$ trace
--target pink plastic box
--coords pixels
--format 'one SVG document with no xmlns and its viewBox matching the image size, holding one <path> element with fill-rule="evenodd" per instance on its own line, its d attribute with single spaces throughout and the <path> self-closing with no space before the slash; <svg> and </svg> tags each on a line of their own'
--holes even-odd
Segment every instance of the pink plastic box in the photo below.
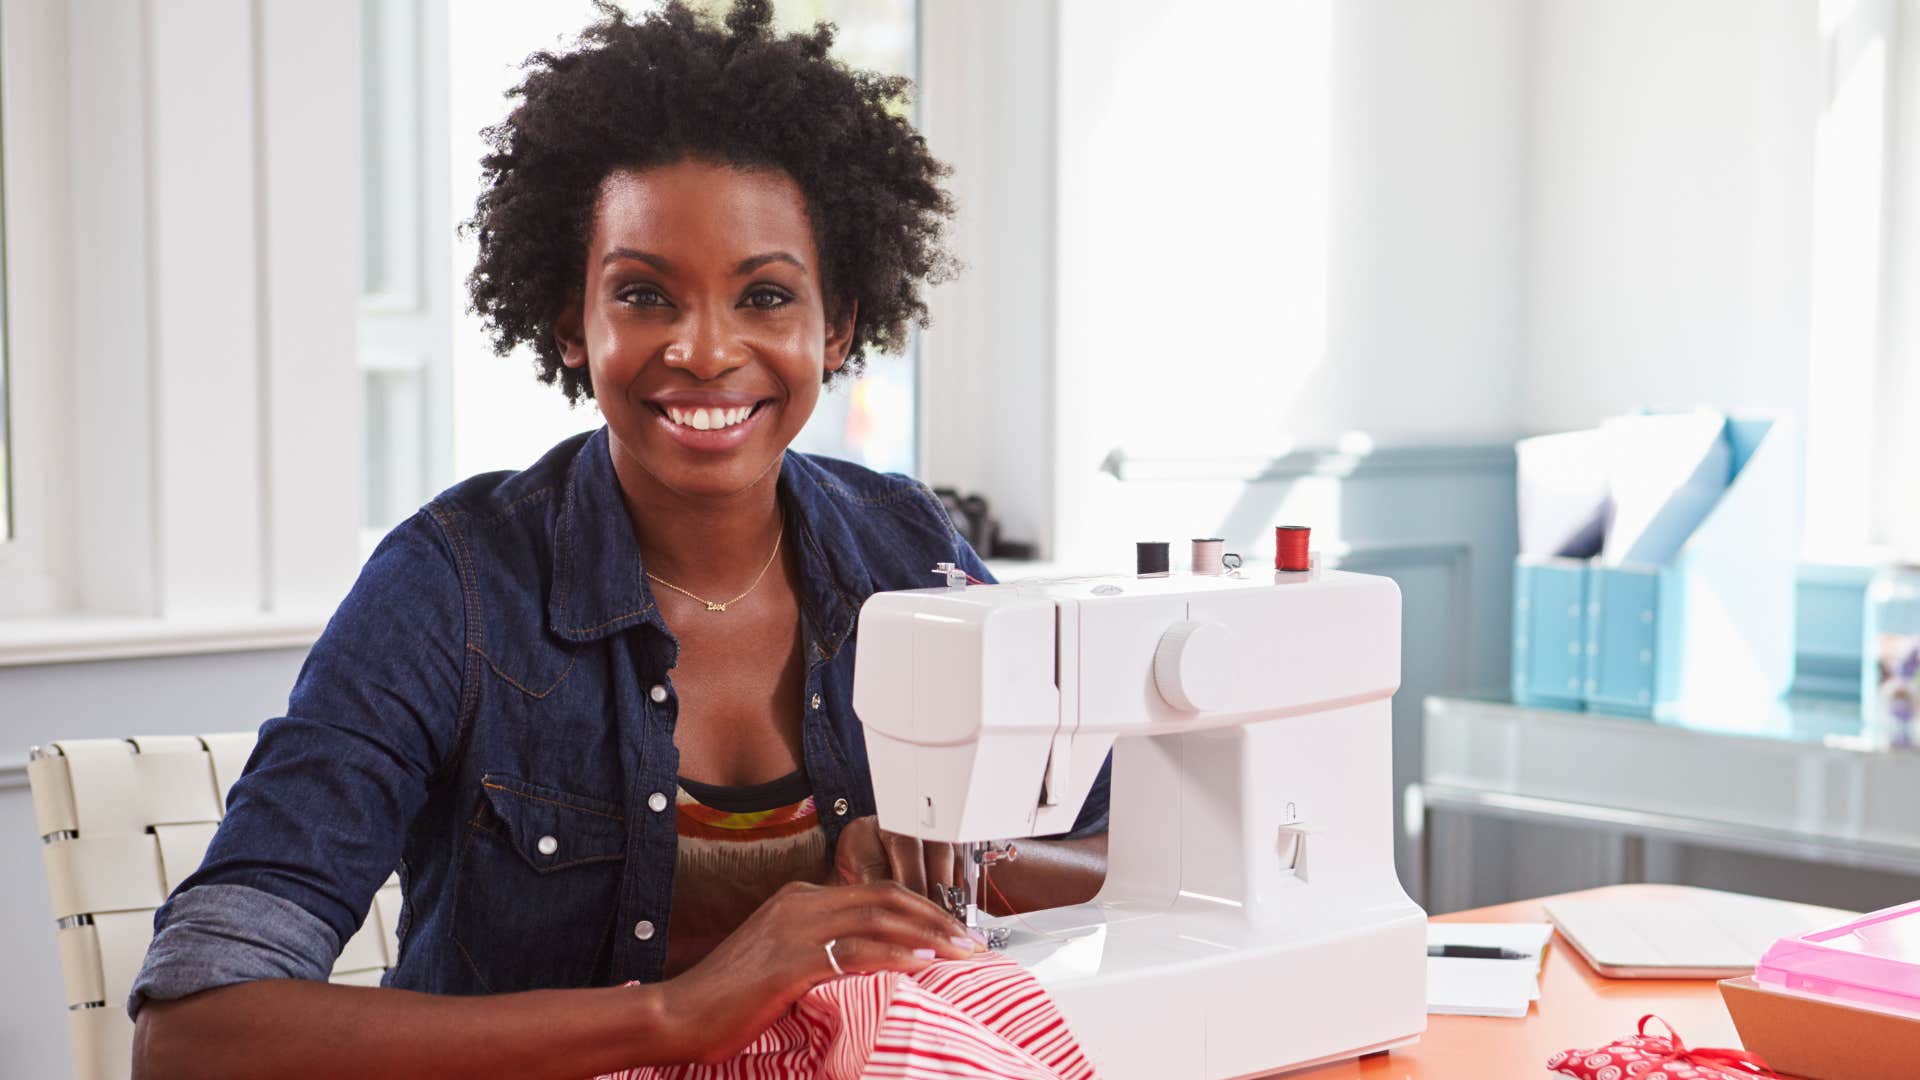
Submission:
<svg viewBox="0 0 1920 1080">
<path fill-rule="evenodd" d="M 1766 987 L 1920 1017 L 1920 901 L 1876 911 L 1839 926 L 1777 941 L 1764 953 L 1755 971 L 1754 980 Z"/>
</svg>

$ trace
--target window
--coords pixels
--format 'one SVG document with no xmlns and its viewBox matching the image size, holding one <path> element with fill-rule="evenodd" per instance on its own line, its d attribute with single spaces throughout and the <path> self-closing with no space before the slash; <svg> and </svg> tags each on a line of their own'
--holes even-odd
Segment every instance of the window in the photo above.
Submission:
<svg viewBox="0 0 1920 1080">
<path fill-rule="evenodd" d="M 1807 401 L 1806 548 L 1810 557 L 1844 562 L 1893 555 L 1920 561 L 1920 513 L 1912 494 L 1920 477 L 1920 449 L 1913 423 L 1920 390 L 1913 353 L 1920 344 L 1920 205 L 1912 180 L 1920 170 L 1920 107 L 1912 93 L 1920 83 L 1920 28 L 1896 14 L 1896 6 L 1827 1 L 1819 5 L 1822 67 L 1814 148 L 1812 258 L 1811 359 Z"/>
<path fill-rule="evenodd" d="M 531 356 L 495 356 L 478 319 L 465 309 L 464 278 L 475 257 L 473 240 L 454 235 L 478 196 L 481 129 L 500 120 L 523 59 L 538 49 L 563 46 L 596 15 L 586 0 L 541 4 L 501 0 L 363 0 L 365 72 L 366 254 L 360 335 L 364 407 L 364 539 L 371 541 L 449 483 L 478 472 L 525 467 L 557 441 L 602 422 L 591 402 L 571 408 L 558 391 L 535 383 Z M 912 471 L 916 464 L 917 348 L 902 356 L 870 356 L 864 377 L 828 391 L 795 448 L 842 457 L 882 470 Z M 841 28 L 835 53 L 852 65 L 915 76 L 918 17 L 917 0 L 778 0 L 777 16 L 783 28 L 802 28 L 824 18 Z M 717 13 L 726 0 L 702 0 Z"/>
</svg>

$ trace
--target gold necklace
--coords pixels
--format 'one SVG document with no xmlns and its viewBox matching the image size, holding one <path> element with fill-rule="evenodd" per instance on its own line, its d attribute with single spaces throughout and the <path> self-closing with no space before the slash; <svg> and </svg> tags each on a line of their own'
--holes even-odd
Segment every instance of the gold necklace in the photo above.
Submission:
<svg viewBox="0 0 1920 1080">
<path fill-rule="evenodd" d="M 784 533 L 784 521 L 776 537 L 776 542 L 768 559 L 747 589 L 740 594 L 724 602 L 711 600 L 701 597 L 650 572 L 645 572 L 646 577 L 659 584 L 689 597 L 705 605 L 709 612 L 725 612 L 729 606 L 736 603 L 754 591 L 777 556 Z"/>
</svg>

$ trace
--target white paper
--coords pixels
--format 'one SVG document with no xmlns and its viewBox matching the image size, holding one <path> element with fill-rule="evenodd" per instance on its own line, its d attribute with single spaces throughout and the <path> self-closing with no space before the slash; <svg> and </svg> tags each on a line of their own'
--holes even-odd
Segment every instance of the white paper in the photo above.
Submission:
<svg viewBox="0 0 1920 1080">
<path fill-rule="evenodd" d="M 1518 491 L 1519 555 L 1540 558 L 1588 558 L 1600 553 L 1611 511 L 1611 492 L 1605 436 L 1600 430 L 1584 430 L 1522 439 L 1516 443 Z"/>
<path fill-rule="evenodd" d="M 1463 945 L 1507 948 L 1525 954 L 1525 958 L 1512 960 L 1428 957 L 1428 1013 L 1438 1015 L 1472 1015 L 1514 1018 L 1526 1016 L 1530 1003 L 1539 998 L 1539 974 L 1545 948 L 1553 933 L 1548 923 L 1428 923 L 1428 945 Z"/>
<path fill-rule="evenodd" d="M 1606 421 L 1601 429 L 1606 441 L 1613 510 L 1600 558 L 1604 565 L 1640 564 L 1668 565 L 1718 501 L 1730 482 L 1731 451 L 1725 435 L 1726 419 L 1719 413 L 1696 413 L 1616 417 Z"/>
<path fill-rule="evenodd" d="M 1538 995 L 1536 975 L 1518 961 L 1484 960 L 1437 957 L 1428 957 L 1428 1013 L 1442 1015 L 1470 1015 L 1515 1018 L 1526 1016 L 1531 1003 Z"/>
</svg>

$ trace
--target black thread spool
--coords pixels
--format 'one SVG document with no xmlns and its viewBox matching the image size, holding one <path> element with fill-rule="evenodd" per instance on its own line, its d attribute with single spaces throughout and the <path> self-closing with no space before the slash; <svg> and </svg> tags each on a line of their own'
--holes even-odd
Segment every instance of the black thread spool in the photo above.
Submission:
<svg viewBox="0 0 1920 1080">
<path fill-rule="evenodd" d="M 1169 542 L 1136 542 L 1136 574 L 1140 577 L 1163 577 L 1168 575 L 1170 566 Z"/>
</svg>

